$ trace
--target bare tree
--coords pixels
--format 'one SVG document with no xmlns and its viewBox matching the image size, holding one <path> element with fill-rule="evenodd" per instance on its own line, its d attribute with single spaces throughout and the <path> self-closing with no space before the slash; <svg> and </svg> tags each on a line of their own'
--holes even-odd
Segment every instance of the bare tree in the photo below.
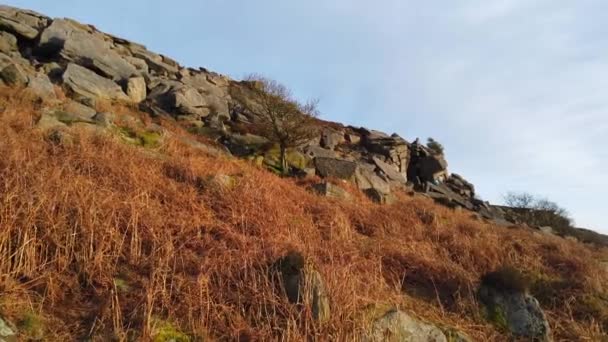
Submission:
<svg viewBox="0 0 608 342">
<path fill-rule="evenodd" d="M 257 117 L 253 129 L 259 134 L 278 144 L 280 149 L 280 166 L 283 173 L 288 172 L 287 157 L 287 150 L 301 145 L 309 141 L 318 135 L 317 125 L 315 119 L 318 115 L 317 107 L 318 101 L 310 100 L 303 104 L 296 100 L 289 89 L 278 82 L 259 75 L 251 75 L 246 78 L 247 96 L 254 98 L 242 98 L 238 99 L 245 109 Z"/>
<path fill-rule="evenodd" d="M 516 193 L 510 192 L 504 196 L 504 201 L 507 206 L 514 208 L 519 209 L 518 214 L 526 223 L 541 226 L 550 226 L 558 229 L 571 227 L 572 221 L 567 211 L 554 202 L 544 198 L 537 197 L 528 193 Z"/>
</svg>

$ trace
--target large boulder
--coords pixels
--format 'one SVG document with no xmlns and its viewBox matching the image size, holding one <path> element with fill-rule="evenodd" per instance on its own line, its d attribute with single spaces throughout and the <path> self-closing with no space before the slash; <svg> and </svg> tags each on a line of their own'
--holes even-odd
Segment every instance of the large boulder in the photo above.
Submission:
<svg viewBox="0 0 608 342">
<path fill-rule="evenodd" d="M 137 77 L 133 77 L 128 80 L 127 84 L 127 88 L 126 90 L 127 94 L 132 101 L 136 103 L 139 103 L 146 99 L 147 95 L 147 86 L 144 77 L 139 76 Z"/>
<path fill-rule="evenodd" d="M 342 179 L 347 180 L 353 180 L 357 169 L 357 164 L 356 162 L 333 158 L 315 158 L 314 161 L 317 174 L 322 177 L 333 177 Z"/>
<path fill-rule="evenodd" d="M 71 62 L 77 63 L 98 71 L 105 76 L 117 81 L 122 80 L 128 80 L 130 77 L 138 74 L 138 70 L 112 49 L 111 42 L 104 39 L 105 37 L 99 33 L 88 27 L 67 19 L 59 19 L 54 21 L 51 25 L 43 31 L 40 39 L 39 48 L 40 52 L 49 55 L 53 55 L 58 52 L 62 57 Z"/>
<path fill-rule="evenodd" d="M 48 76 L 42 73 L 37 73 L 37 74 L 30 76 L 28 83 L 28 88 L 32 93 L 40 98 L 45 99 L 55 99 L 56 97 L 54 86 L 51 82 Z"/>
<path fill-rule="evenodd" d="M 478 293 L 481 302 L 485 307 L 488 319 L 500 328 L 509 330 L 515 337 L 538 341 L 552 341 L 549 324 L 543 311 L 538 301 L 528 293 L 527 288 L 526 280 L 517 270 L 510 268 L 504 268 L 484 276 Z"/>
<path fill-rule="evenodd" d="M 153 52 L 149 51 L 143 46 L 136 44 L 129 44 L 128 47 L 133 57 L 137 58 L 146 62 L 149 70 L 153 72 L 158 75 L 165 76 L 175 75 L 179 70 L 178 66 L 174 65 L 162 56 Z"/>
<path fill-rule="evenodd" d="M 49 18 L 33 11 L 25 10 L 20 9 L 4 5 L 0 5 L 0 29 L 5 30 L 31 40 L 35 39 L 39 34 L 41 29 L 47 25 L 48 25 Z"/>
<path fill-rule="evenodd" d="M 386 161 L 394 165 L 398 172 L 405 175 L 407 171 L 409 160 L 409 148 L 407 142 L 402 138 L 395 134 L 390 136 L 384 133 L 376 131 L 369 131 L 365 129 L 361 129 L 362 137 L 362 145 L 370 152 L 384 156 Z"/>
<path fill-rule="evenodd" d="M 76 98 L 88 101 L 94 103 L 96 99 L 119 100 L 129 101 L 128 96 L 123 92 L 120 86 L 111 80 L 100 76 L 94 72 L 76 64 L 70 63 L 63 75 L 63 81 L 65 86 L 74 94 Z"/>
<path fill-rule="evenodd" d="M 27 85 L 29 79 L 23 67 L 15 63 L 11 63 L 3 67 L 0 71 L 0 79 L 5 85 L 16 86 L 23 86 Z"/>
<path fill-rule="evenodd" d="M 278 261 L 279 270 L 280 272 L 284 290 L 290 303 L 297 304 L 307 304 L 315 320 L 321 322 L 325 322 L 329 320 L 330 316 L 330 301 L 321 274 L 311 266 L 306 264 L 305 258 L 299 252 L 290 252 Z"/>
</svg>

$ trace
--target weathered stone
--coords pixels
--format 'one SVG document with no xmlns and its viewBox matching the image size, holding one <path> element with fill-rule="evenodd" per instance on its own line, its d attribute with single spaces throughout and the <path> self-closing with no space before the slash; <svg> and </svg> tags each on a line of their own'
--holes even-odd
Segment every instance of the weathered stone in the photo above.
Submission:
<svg viewBox="0 0 608 342">
<path fill-rule="evenodd" d="M 175 74 L 179 71 L 177 67 L 169 64 L 164 61 L 162 56 L 147 50 L 143 46 L 135 45 L 129 45 L 129 49 L 133 55 L 135 57 L 143 60 L 147 63 L 149 70 L 153 71 L 158 74 L 165 75 Z"/>
<path fill-rule="evenodd" d="M 441 329 L 434 325 L 421 321 L 402 311 L 393 309 L 374 321 L 370 333 L 362 340 L 372 342 L 449 342 Z"/>
<path fill-rule="evenodd" d="M 25 72 L 22 67 L 14 63 L 11 63 L 3 68 L 0 72 L 0 77 L 6 85 L 17 86 L 25 86 L 28 82 L 28 78 Z"/>
<path fill-rule="evenodd" d="M 58 119 L 52 112 L 43 112 L 39 120 L 36 125 L 36 128 L 43 131 L 46 131 L 57 128 L 62 128 L 67 127 L 67 125 L 60 121 Z"/>
<path fill-rule="evenodd" d="M 342 132 L 331 129 L 324 129 L 321 133 L 321 138 L 320 143 L 321 147 L 331 150 L 334 150 L 336 146 L 344 142 L 344 133 Z"/>
<path fill-rule="evenodd" d="M 97 113 L 95 109 L 92 108 L 75 101 L 69 100 L 63 105 L 63 111 L 69 113 L 75 118 L 86 121 L 90 121 L 95 115 Z"/>
<path fill-rule="evenodd" d="M 355 175 L 357 168 L 357 163 L 350 161 L 343 160 L 339 159 L 329 158 L 315 158 L 314 161 L 317 172 L 321 177 L 334 177 L 347 180 L 351 180 Z"/>
<path fill-rule="evenodd" d="M 70 63 L 63 75 L 63 81 L 66 87 L 74 93 L 78 98 L 82 98 L 93 102 L 97 99 L 120 100 L 129 100 L 126 94 L 122 91 L 121 87 L 111 80 L 104 78 L 89 70 L 76 64 Z"/>
<path fill-rule="evenodd" d="M 126 80 L 130 77 L 137 74 L 137 70 L 113 50 L 109 42 L 103 40 L 103 36 L 86 31 L 72 21 L 63 19 L 57 19 L 41 34 L 40 48 L 48 54 L 52 54 L 56 51 L 60 51 L 62 57 L 69 61 L 75 62 L 92 69 L 97 70 L 104 75 L 115 80 Z"/>
<path fill-rule="evenodd" d="M 383 161 L 379 158 L 374 156 L 373 160 L 376 165 L 390 180 L 405 184 L 406 183 L 406 179 L 404 175 L 397 171 L 396 167 L 393 166 Z"/>
<path fill-rule="evenodd" d="M 288 299 L 291 303 L 296 304 L 304 303 L 309 305 L 314 319 L 320 322 L 325 322 L 329 320 L 330 316 L 330 303 L 323 280 L 319 272 L 309 265 L 306 265 L 305 258 L 299 253 L 295 252 L 291 252 L 277 262 L 280 271 L 284 289 Z"/>
<path fill-rule="evenodd" d="M 147 86 L 144 77 L 133 77 L 128 80 L 127 87 L 127 94 L 132 101 L 136 103 L 141 102 L 146 99 L 147 95 Z"/>
<path fill-rule="evenodd" d="M 322 157 L 323 158 L 334 158 L 334 159 L 338 157 L 337 153 L 331 150 L 326 149 L 319 146 L 314 145 L 310 145 L 308 146 L 307 146 L 303 149 L 305 154 L 312 158 Z"/>
<path fill-rule="evenodd" d="M 44 74 L 37 74 L 29 78 L 28 89 L 34 94 L 39 97 L 43 99 L 56 99 L 56 95 L 55 91 L 54 86 L 51 82 L 48 76 Z"/>
<path fill-rule="evenodd" d="M 375 166 L 371 164 L 363 163 L 359 163 L 355 178 L 356 183 L 359 189 L 364 190 L 370 189 L 374 189 L 383 194 L 389 194 L 391 190 L 390 184 L 385 180 L 379 176 L 374 172 Z"/>
<path fill-rule="evenodd" d="M 41 28 L 47 25 L 48 18 L 38 13 L 32 11 L 20 9 L 4 5 L 0 5 L 0 28 L 19 35 L 28 39 L 35 39 L 39 34 Z"/>
<path fill-rule="evenodd" d="M 332 184 L 328 182 L 323 182 L 316 184 L 312 187 L 314 191 L 323 196 L 327 197 L 347 200 L 351 198 L 350 194 L 342 188 L 336 185 Z"/>
<path fill-rule="evenodd" d="M 148 75 L 149 73 L 149 69 L 148 65 L 145 61 L 145 60 L 135 57 L 131 56 L 123 56 L 123 57 L 127 62 L 135 67 L 139 75 Z"/>
<path fill-rule="evenodd" d="M 394 203 L 395 199 L 393 195 L 389 193 L 384 193 L 374 188 L 364 189 L 363 191 L 366 196 L 374 202 L 381 204 L 390 204 Z"/>
<path fill-rule="evenodd" d="M 173 98 L 173 105 L 175 109 L 177 109 L 178 113 L 186 115 L 194 115 L 200 118 L 206 117 L 211 114 L 211 110 L 203 97 L 196 89 L 188 87 L 182 87 L 178 89 L 175 89 L 172 94 Z"/>
<path fill-rule="evenodd" d="M 196 89 L 202 98 L 205 105 L 209 109 L 211 113 L 216 114 L 223 120 L 227 120 L 231 117 L 228 103 L 230 96 L 228 93 L 228 84 L 225 78 L 213 73 L 203 73 L 199 72 L 191 76 L 183 77 L 180 81 L 188 86 Z"/>
<path fill-rule="evenodd" d="M 345 140 L 349 143 L 354 145 L 355 144 L 359 144 L 360 140 L 361 142 L 361 138 L 358 134 L 352 133 L 346 133 L 345 136 Z"/>
<path fill-rule="evenodd" d="M 485 306 L 489 320 L 500 327 L 507 328 L 515 336 L 541 341 L 552 341 L 549 324 L 537 300 L 523 289 L 508 286 L 508 284 L 483 282 L 478 292 L 481 301 Z"/>
<path fill-rule="evenodd" d="M 18 50 L 17 43 L 17 38 L 13 35 L 7 32 L 0 32 L 0 52 L 4 53 L 9 54 Z"/>
</svg>

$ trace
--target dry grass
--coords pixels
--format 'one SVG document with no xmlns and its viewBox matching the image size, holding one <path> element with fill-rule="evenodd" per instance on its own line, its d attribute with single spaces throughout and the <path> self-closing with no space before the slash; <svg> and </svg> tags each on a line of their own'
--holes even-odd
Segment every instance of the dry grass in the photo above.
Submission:
<svg viewBox="0 0 608 342">
<path fill-rule="evenodd" d="M 379 206 L 356 194 L 350 203 L 323 198 L 308 192 L 297 180 L 283 179 L 243 161 L 207 157 L 169 138 L 155 155 L 109 137 L 79 133 L 75 143 L 66 147 L 47 141 L 43 133 L 32 130 L 39 106 L 21 93 L 4 89 L 0 98 L 0 267 L 1 313 L 17 322 L 33 314 L 40 318 L 49 340 L 106 339 L 149 339 L 166 322 L 193 336 L 245 341 L 356 340 L 365 324 L 364 308 L 371 304 L 387 304 L 410 310 L 430 321 L 455 326 L 480 341 L 509 340 L 484 320 L 474 296 L 482 275 L 508 264 L 537 279 L 536 293 L 548 313 L 557 340 L 599 341 L 608 322 L 585 308 L 583 296 L 604 294 L 607 275 L 597 261 L 606 257 L 605 252 L 567 240 L 535 234 L 527 230 L 498 228 L 436 205 L 426 199 L 402 195 L 394 205 Z M 320 326 L 311 320 L 309 314 L 288 303 L 271 274 L 272 264 L 291 249 L 303 253 L 324 277 L 332 302 L 332 320 Z M 208 180 L 218 174 L 233 176 L 233 186 L 221 187 Z"/>
</svg>

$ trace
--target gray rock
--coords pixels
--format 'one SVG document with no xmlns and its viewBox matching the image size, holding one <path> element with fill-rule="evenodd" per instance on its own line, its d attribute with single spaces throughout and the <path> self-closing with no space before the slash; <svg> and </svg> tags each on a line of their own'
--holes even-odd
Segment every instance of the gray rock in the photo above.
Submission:
<svg viewBox="0 0 608 342">
<path fill-rule="evenodd" d="M 384 179 L 379 176 L 374 172 L 375 166 L 371 164 L 363 163 L 359 163 L 357 171 L 355 175 L 355 180 L 358 187 L 360 190 L 374 189 L 383 194 L 389 194 L 391 190 L 390 184 Z"/>
<path fill-rule="evenodd" d="M 203 72 L 198 72 L 193 75 L 184 77 L 180 81 L 188 86 L 196 89 L 202 97 L 206 107 L 214 114 L 216 114 L 224 120 L 230 120 L 230 112 L 228 102 L 230 99 L 228 88 L 228 82 L 226 78 L 216 74 Z"/>
<path fill-rule="evenodd" d="M 338 186 L 327 182 L 323 182 L 316 184 L 312 187 L 314 191 L 322 196 L 339 199 L 348 200 L 351 198 L 350 194 L 345 190 Z"/>
<path fill-rule="evenodd" d="M 193 115 L 200 118 L 208 116 L 212 111 L 205 99 L 196 89 L 189 87 L 183 87 L 174 90 L 172 94 L 173 98 L 173 107 L 177 110 L 179 114 L 186 115 Z"/>
<path fill-rule="evenodd" d="M 364 189 L 363 191 L 366 196 L 373 201 L 380 204 L 390 204 L 394 203 L 395 199 L 395 198 L 392 194 L 388 193 L 384 193 L 374 188 Z"/>
<path fill-rule="evenodd" d="M 5 342 L 15 342 L 17 341 L 16 330 L 8 322 L 1 318 L 0 319 L 0 341 Z"/>
<path fill-rule="evenodd" d="M 3 68 L 0 72 L 0 77 L 4 84 L 14 86 L 25 86 L 28 82 L 28 78 L 25 72 L 22 67 L 14 63 L 11 63 Z"/>
<path fill-rule="evenodd" d="M 36 125 L 36 128 L 42 131 L 46 131 L 58 128 L 64 128 L 68 126 L 59 120 L 52 112 L 43 112 L 39 120 Z"/>
<path fill-rule="evenodd" d="M 28 39 L 34 39 L 39 35 L 41 28 L 47 25 L 49 19 L 41 14 L 32 11 L 20 9 L 4 5 L 0 5 L 0 28 L 19 35 Z"/>
<path fill-rule="evenodd" d="M 334 150 L 336 146 L 344 142 L 345 141 L 343 132 L 338 131 L 331 129 L 324 129 L 321 133 L 321 138 L 320 143 L 321 147 L 331 150 Z"/>
<path fill-rule="evenodd" d="M 147 86 L 144 77 L 133 77 L 128 80 L 127 87 L 127 94 L 132 101 L 136 103 L 139 103 L 146 99 L 147 95 Z"/>
<path fill-rule="evenodd" d="M 135 67 L 139 75 L 148 75 L 149 73 L 149 69 L 148 65 L 145 61 L 145 60 L 135 57 L 131 56 L 123 56 L 123 57 L 127 62 Z"/>
<path fill-rule="evenodd" d="M 259 152 L 266 146 L 271 142 L 268 139 L 264 137 L 248 133 L 243 135 L 239 134 L 233 134 L 226 138 L 223 144 L 228 147 L 232 154 L 238 156 L 249 156 L 255 154 Z"/>
<path fill-rule="evenodd" d="M 330 158 L 315 158 L 314 161 L 316 170 L 318 175 L 325 178 L 328 177 L 333 177 L 348 180 L 353 180 L 357 169 L 357 163 L 350 161 L 338 159 Z"/>
<path fill-rule="evenodd" d="M 94 116 L 97 113 L 95 109 L 92 108 L 75 101 L 70 100 L 65 103 L 63 107 L 63 111 L 69 113 L 75 119 L 85 121 L 91 121 Z"/>
<path fill-rule="evenodd" d="M 89 70 L 76 64 L 70 63 L 63 75 L 63 79 L 64 85 L 78 97 L 93 102 L 98 99 L 117 100 L 123 100 L 128 101 L 129 99 L 126 94 L 122 91 L 121 87 L 111 80 L 104 78 Z"/>
<path fill-rule="evenodd" d="M 13 35 L 7 32 L 0 32 L 0 52 L 2 52 L 8 54 L 18 51 L 17 42 L 17 38 Z"/>
<path fill-rule="evenodd" d="M 330 301 L 322 278 L 319 272 L 306 263 L 304 257 L 299 253 L 295 252 L 291 252 L 279 260 L 278 264 L 285 292 L 289 301 L 294 304 L 299 304 L 304 303 L 309 305 L 314 319 L 320 322 L 325 322 L 329 320 L 330 316 Z"/>
<path fill-rule="evenodd" d="M 544 313 L 536 299 L 527 293 L 518 290 L 504 289 L 499 289 L 493 286 L 485 285 L 481 285 L 479 292 L 479 296 L 486 309 L 489 319 L 494 323 L 500 326 L 505 325 L 514 336 L 519 337 L 527 338 L 540 341 L 552 341 L 549 324 Z"/>
<path fill-rule="evenodd" d="M 309 145 L 304 148 L 303 151 L 306 155 L 312 158 L 318 158 L 316 157 L 327 158 L 334 158 L 334 159 L 338 157 L 337 153 L 331 150 L 326 149 L 319 146 L 313 145 Z"/>
<path fill-rule="evenodd" d="M 130 64 L 113 50 L 109 42 L 104 40 L 102 35 L 86 30 L 83 26 L 70 20 L 62 19 L 57 19 L 41 34 L 40 48 L 48 54 L 52 54 L 56 51 L 60 51 L 61 56 L 69 61 L 83 65 L 89 68 L 97 70 L 106 76 L 115 80 L 126 80 L 130 77 L 137 74 L 136 68 Z"/>
<path fill-rule="evenodd" d="M 397 170 L 397 167 L 390 165 L 379 158 L 374 156 L 373 160 L 376 165 L 390 180 L 405 184 L 407 180 L 406 181 L 406 177 Z"/>
<path fill-rule="evenodd" d="M 129 45 L 128 49 L 130 50 L 134 57 L 144 60 L 147 64 L 150 71 L 153 71 L 158 74 L 167 76 L 172 74 L 176 74 L 179 69 L 175 66 L 169 64 L 164 61 L 162 56 L 147 50 L 143 46 L 139 45 Z"/>
<path fill-rule="evenodd" d="M 402 311 L 394 309 L 388 312 L 381 317 L 374 321 L 369 334 L 364 340 L 371 342 L 449 342 L 441 329 L 434 325 L 421 321 Z"/>
<path fill-rule="evenodd" d="M 34 94 L 40 98 L 45 99 L 56 99 L 56 95 L 55 91 L 54 86 L 47 75 L 39 73 L 29 78 L 28 89 Z"/>
</svg>

